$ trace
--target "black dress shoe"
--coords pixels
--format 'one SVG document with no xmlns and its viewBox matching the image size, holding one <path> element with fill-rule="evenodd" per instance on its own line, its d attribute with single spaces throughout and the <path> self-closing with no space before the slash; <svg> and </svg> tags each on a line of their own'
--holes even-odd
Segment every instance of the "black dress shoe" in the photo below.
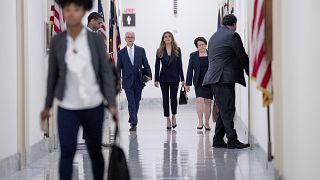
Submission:
<svg viewBox="0 0 320 180">
<path fill-rule="evenodd" d="M 177 126 L 177 124 L 173 125 L 172 124 L 172 128 L 176 128 Z"/>
<path fill-rule="evenodd" d="M 203 128 L 203 126 L 199 127 L 197 127 L 198 130 L 202 130 Z"/>
<path fill-rule="evenodd" d="M 218 141 L 213 141 L 213 147 L 216 148 L 227 148 L 228 147 L 226 143 L 225 144 L 224 140 L 220 140 Z"/>
<path fill-rule="evenodd" d="M 241 142 L 238 140 L 235 141 L 230 143 L 228 141 L 228 149 L 241 149 L 245 148 L 250 147 L 250 144 L 245 144 Z"/>
<path fill-rule="evenodd" d="M 128 130 L 131 131 L 136 131 L 136 126 L 130 126 L 132 127 Z"/>
<path fill-rule="evenodd" d="M 167 130 L 171 130 L 171 127 L 166 127 Z"/>
</svg>

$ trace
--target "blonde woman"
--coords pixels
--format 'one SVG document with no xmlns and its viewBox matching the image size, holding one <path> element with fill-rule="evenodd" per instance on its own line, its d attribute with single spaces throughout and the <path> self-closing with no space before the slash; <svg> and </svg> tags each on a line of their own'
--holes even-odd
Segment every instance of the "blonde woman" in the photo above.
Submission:
<svg viewBox="0 0 320 180">
<path fill-rule="evenodd" d="M 163 33 L 161 40 L 160 46 L 157 51 L 156 57 L 155 70 L 155 83 L 154 83 L 156 87 L 161 87 L 163 102 L 164 115 L 167 120 L 167 130 L 171 130 L 171 127 L 176 129 L 177 124 L 176 120 L 177 108 L 177 96 L 180 80 L 184 87 L 184 79 L 182 62 L 181 51 L 176 42 L 172 33 L 167 31 Z M 170 119 L 169 100 L 169 96 L 170 94 L 171 107 L 171 111 L 172 115 Z M 159 69 L 161 64 L 161 70 Z"/>
</svg>

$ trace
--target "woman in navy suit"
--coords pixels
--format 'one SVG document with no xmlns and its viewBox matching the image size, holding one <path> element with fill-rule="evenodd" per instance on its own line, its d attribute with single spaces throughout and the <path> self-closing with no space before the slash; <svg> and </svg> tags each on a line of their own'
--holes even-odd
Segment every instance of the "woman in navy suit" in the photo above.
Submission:
<svg viewBox="0 0 320 180">
<path fill-rule="evenodd" d="M 159 87 L 160 84 L 163 98 L 163 103 L 164 115 L 167 120 L 167 129 L 175 128 L 177 125 L 176 121 L 177 107 L 177 96 L 179 85 L 180 80 L 184 87 L 184 78 L 182 64 L 181 50 L 177 45 L 172 33 L 167 31 L 168 32 L 164 32 L 161 41 L 160 46 L 157 51 L 156 57 L 155 70 L 155 87 Z M 169 100 L 169 95 L 170 93 L 171 106 L 171 110 L 172 116 L 170 119 Z M 161 66 L 161 72 L 160 69 L 160 64 Z"/>
<path fill-rule="evenodd" d="M 199 37 L 194 40 L 194 43 L 198 50 L 190 54 L 189 66 L 188 66 L 186 86 L 186 91 L 189 92 L 190 90 L 190 86 L 192 86 L 192 80 L 195 88 L 196 98 L 196 108 L 199 120 L 198 124 L 197 129 L 202 129 L 203 127 L 203 114 L 205 117 L 205 130 L 210 131 L 209 120 L 211 112 L 211 102 L 213 98 L 213 94 L 210 88 L 211 87 L 202 86 L 203 80 L 208 68 L 208 56 L 206 46 L 207 48 L 207 43 L 206 39 L 202 37 Z"/>
</svg>

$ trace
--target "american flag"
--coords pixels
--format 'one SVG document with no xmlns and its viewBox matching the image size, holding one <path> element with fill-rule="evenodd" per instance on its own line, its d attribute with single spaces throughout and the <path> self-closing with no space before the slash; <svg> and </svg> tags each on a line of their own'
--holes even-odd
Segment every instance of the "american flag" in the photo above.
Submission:
<svg viewBox="0 0 320 180">
<path fill-rule="evenodd" d="M 107 47 L 108 43 L 107 38 L 106 28 L 104 14 L 101 0 L 98 0 L 98 12 L 102 18 L 103 20 L 103 22 L 98 30 L 98 33 L 103 36 L 105 44 L 106 51 L 107 53 Z"/>
<path fill-rule="evenodd" d="M 253 59 L 252 70 L 251 74 L 253 79 L 255 79 L 259 90 L 261 90 L 263 94 L 263 106 L 265 107 L 269 105 L 272 101 L 272 96 L 273 90 L 271 73 L 272 75 L 271 63 L 271 59 L 267 59 L 266 55 L 265 46 L 265 0 L 255 0 L 254 3 L 253 19 L 252 23 L 251 46 L 251 59 Z"/>
<path fill-rule="evenodd" d="M 120 49 L 121 45 L 121 41 L 119 27 L 117 17 L 117 15 L 116 0 L 110 0 L 110 10 L 109 29 L 109 53 L 112 54 L 112 58 L 114 63 L 118 62 L 117 61 L 117 54 Z"/>
<path fill-rule="evenodd" d="M 222 22 L 224 16 L 229 14 L 233 14 L 234 12 L 234 0 L 227 0 L 221 7 L 219 4 L 218 17 L 217 30 L 220 29 Z"/>
<path fill-rule="evenodd" d="M 51 5 L 51 9 L 50 22 L 52 23 L 53 27 L 54 33 L 59 33 L 66 29 L 63 17 L 62 8 L 53 0 L 52 1 Z"/>
</svg>

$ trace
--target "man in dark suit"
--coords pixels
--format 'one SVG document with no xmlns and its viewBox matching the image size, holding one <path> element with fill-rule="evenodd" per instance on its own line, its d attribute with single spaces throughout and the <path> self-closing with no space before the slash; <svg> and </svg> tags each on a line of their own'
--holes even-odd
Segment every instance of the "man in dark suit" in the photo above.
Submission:
<svg viewBox="0 0 320 180">
<path fill-rule="evenodd" d="M 96 12 L 91 12 L 93 13 L 90 13 L 87 19 L 88 19 L 87 26 L 87 27 L 90 31 L 97 32 L 103 22 L 103 19 L 100 14 Z"/>
<path fill-rule="evenodd" d="M 131 128 L 128 130 L 132 131 L 136 131 L 136 127 L 138 123 L 138 118 L 137 116 L 139 108 L 139 102 L 140 104 L 142 90 L 145 85 L 144 81 L 142 80 L 139 72 L 142 71 L 142 65 L 144 68 L 144 70 L 147 74 L 149 80 L 151 80 L 152 75 L 150 67 L 147 60 L 146 55 L 144 48 L 134 45 L 135 36 L 134 32 L 127 32 L 125 36 L 125 41 L 126 39 L 127 46 L 119 51 L 118 56 L 117 65 L 117 69 L 120 75 L 122 71 L 122 87 L 125 91 L 128 103 L 129 117 L 129 121 Z"/>
<path fill-rule="evenodd" d="M 231 148 L 232 149 L 236 148 L 239 149 L 249 147 L 249 144 L 243 144 L 238 139 L 236 131 L 234 128 L 235 100 L 235 83 L 237 83 L 246 86 L 244 75 L 244 71 L 249 75 L 249 59 L 246 53 L 239 35 L 236 31 L 237 23 L 237 19 L 234 15 L 230 14 L 223 17 L 222 26 L 210 39 L 208 47 L 209 59 L 209 65 L 208 70 L 204 79 L 203 85 L 210 85 L 213 91 L 215 99 L 220 111 L 216 124 L 215 133 L 213 140 L 213 147 Z M 229 143 L 226 144 L 223 139 L 225 133 Z"/>
</svg>

